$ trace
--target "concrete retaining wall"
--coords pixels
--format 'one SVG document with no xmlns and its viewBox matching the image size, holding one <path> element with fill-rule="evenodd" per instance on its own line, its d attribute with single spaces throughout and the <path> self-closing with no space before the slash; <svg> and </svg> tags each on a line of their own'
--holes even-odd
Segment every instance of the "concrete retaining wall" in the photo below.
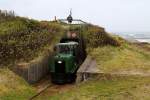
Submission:
<svg viewBox="0 0 150 100">
<path fill-rule="evenodd" d="M 52 53 L 47 53 L 49 54 L 44 55 L 46 56 L 40 57 L 28 63 L 21 63 L 17 64 L 14 70 L 15 72 L 16 73 L 20 76 L 22 77 L 28 82 L 32 84 L 35 83 L 41 79 L 46 75 L 49 73 L 50 63 L 52 57 Z"/>
<path fill-rule="evenodd" d="M 77 72 L 77 76 L 76 83 L 81 83 L 79 82 L 85 81 L 91 78 L 98 76 L 100 72 L 98 68 L 97 67 L 96 61 L 89 56 L 88 56 L 80 67 L 78 71 Z"/>
</svg>

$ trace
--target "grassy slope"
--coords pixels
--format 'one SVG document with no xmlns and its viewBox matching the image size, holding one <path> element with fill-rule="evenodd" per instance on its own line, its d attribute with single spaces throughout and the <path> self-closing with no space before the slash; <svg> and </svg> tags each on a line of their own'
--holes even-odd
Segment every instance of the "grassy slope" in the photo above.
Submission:
<svg viewBox="0 0 150 100">
<path fill-rule="evenodd" d="M 110 73 L 120 73 L 123 71 L 130 71 L 134 73 L 135 72 L 140 72 L 145 73 L 145 72 L 149 73 L 150 71 L 150 52 L 148 46 L 150 46 L 150 45 L 146 44 L 143 47 L 144 43 L 142 46 L 129 43 L 123 39 L 117 36 L 111 36 L 105 32 L 105 31 L 98 27 L 91 27 L 84 31 L 84 33 L 87 41 L 87 50 L 88 54 L 92 56 L 97 61 L 98 67 L 99 68 L 101 72 Z"/>
<path fill-rule="evenodd" d="M 81 84 L 76 86 L 71 90 L 68 91 L 64 93 L 58 94 L 54 96 L 50 97 L 47 97 L 39 98 L 39 100 L 45 99 L 43 100 L 149 100 L 150 98 L 149 93 L 150 95 L 150 86 L 149 81 L 150 83 L 150 78 L 146 77 L 145 78 L 141 77 L 130 77 L 118 78 L 114 77 L 110 79 L 97 79 L 85 82 Z"/>
<path fill-rule="evenodd" d="M 92 57 L 96 59 L 99 69 L 103 72 L 110 73 L 119 72 L 119 73 L 123 71 L 133 71 L 133 73 L 136 72 L 141 72 L 145 73 L 146 72 L 150 72 L 150 52 L 134 45 L 129 44 L 125 43 L 126 44 L 122 44 L 122 46 L 118 47 L 106 46 L 93 49 L 93 50 L 90 54 Z"/>
<path fill-rule="evenodd" d="M 24 80 L 19 77 L 11 71 L 8 69 L 0 69 L 0 100 L 16 100 L 16 97 L 19 100 L 26 100 L 33 95 L 34 95 L 35 92 L 33 88 L 27 84 Z"/>
</svg>

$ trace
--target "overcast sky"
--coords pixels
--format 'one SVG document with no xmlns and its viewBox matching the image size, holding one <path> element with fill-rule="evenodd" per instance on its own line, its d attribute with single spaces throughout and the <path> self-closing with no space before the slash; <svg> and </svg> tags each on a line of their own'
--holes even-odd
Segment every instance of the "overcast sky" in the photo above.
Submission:
<svg viewBox="0 0 150 100">
<path fill-rule="evenodd" d="M 57 16 L 59 18 L 65 18 L 68 16 L 70 8 L 72 8 L 73 16 L 75 18 L 81 19 L 91 23 L 93 23 L 103 27 L 105 27 L 106 30 L 110 32 L 150 32 L 150 0 L 0 0 L 0 9 L 5 10 L 3 9 L 10 10 L 14 10 L 18 15 L 36 19 L 41 20 L 50 20 L 54 19 L 54 16 Z"/>
</svg>

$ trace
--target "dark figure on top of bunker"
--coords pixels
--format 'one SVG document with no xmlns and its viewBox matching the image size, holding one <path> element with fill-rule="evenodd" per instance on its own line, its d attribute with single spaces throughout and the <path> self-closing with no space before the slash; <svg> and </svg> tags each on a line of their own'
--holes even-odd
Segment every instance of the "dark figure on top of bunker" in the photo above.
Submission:
<svg viewBox="0 0 150 100">
<path fill-rule="evenodd" d="M 72 23 L 73 20 L 72 15 L 72 11 L 70 11 L 70 13 L 68 17 L 67 18 L 68 23 Z"/>
</svg>

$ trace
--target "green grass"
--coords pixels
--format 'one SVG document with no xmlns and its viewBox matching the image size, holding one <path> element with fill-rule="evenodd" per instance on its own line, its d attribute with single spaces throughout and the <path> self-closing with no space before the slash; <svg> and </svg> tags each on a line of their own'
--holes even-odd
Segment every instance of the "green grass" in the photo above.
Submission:
<svg viewBox="0 0 150 100">
<path fill-rule="evenodd" d="M 27 84 L 24 80 L 8 69 L 0 69 L 0 100 L 26 100 L 31 97 L 31 96 L 35 94 L 35 92 L 34 88 L 33 88 Z"/>
<path fill-rule="evenodd" d="M 134 45 L 126 43 L 122 44 L 123 45 L 119 47 L 107 46 L 101 47 L 90 50 L 90 55 L 97 60 L 98 68 L 103 72 L 110 73 L 115 72 L 128 71 L 132 70 L 135 71 L 139 70 L 143 72 L 149 71 L 150 69 L 150 52 Z"/>
<path fill-rule="evenodd" d="M 36 100 L 149 100 L 150 98 L 150 78 L 146 77 L 145 78 L 136 76 L 138 77 L 111 77 L 111 79 L 106 79 L 108 78 L 102 79 L 96 78 L 96 79 L 82 83 L 82 84 L 74 86 L 74 88 L 63 93 L 57 94 L 53 96 L 41 97 L 40 97 Z"/>
</svg>

